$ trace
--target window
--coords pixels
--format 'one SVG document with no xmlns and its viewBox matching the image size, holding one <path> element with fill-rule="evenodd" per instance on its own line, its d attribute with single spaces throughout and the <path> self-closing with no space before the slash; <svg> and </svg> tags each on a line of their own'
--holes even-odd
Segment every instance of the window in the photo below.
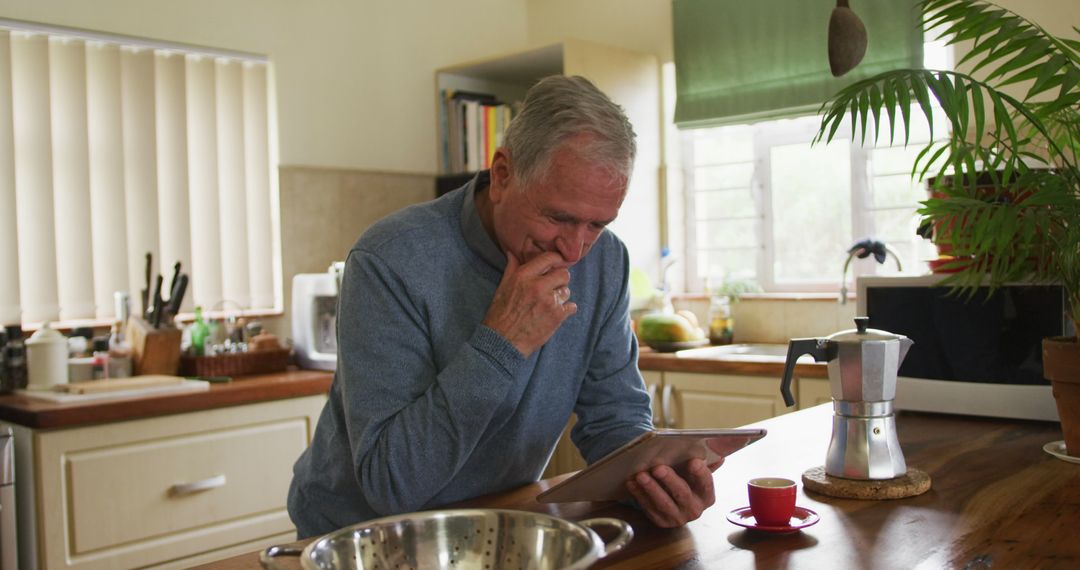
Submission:
<svg viewBox="0 0 1080 570">
<path fill-rule="evenodd" d="M 146 287 L 146 253 L 153 255 L 153 274 L 164 274 L 166 287 L 177 261 L 192 278 L 182 311 L 200 304 L 211 310 L 229 302 L 244 309 L 271 309 L 280 306 L 280 269 L 276 268 L 277 219 L 268 68 L 266 57 L 142 40 L 0 19 L 0 322 L 34 324 L 46 321 L 111 320 L 115 315 L 114 291 L 128 291 L 133 299 L 132 311 L 139 311 L 139 291 Z"/>
<path fill-rule="evenodd" d="M 884 241 L 899 257 L 905 274 L 925 274 L 927 261 L 937 256 L 931 244 L 916 235 L 918 203 L 926 198 L 925 186 L 910 177 L 915 157 L 930 138 L 930 128 L 917 110 L 912 113 L 912 135 L 906 148 L 901 135 L 890 144 L 888 132 L 883 132 L 876 144 L 864 146 L 842 137 L 851 130 L 842 126 L 831 143 L 811 145 L 821 119 L 816 116 L 681 131 L 684 174 L 688 289 L 701 290 L 707 281 L 715 284 L 731 276 L 754 279 L 768 291 L 838 291 L 849 246 L 867 236 Z M 884 265 L 861 260 L 853 264 L 854 274 L 897 271 L 891 255 Z M 927 67 L 943 68 L 946 51 L 942 43 L 935 42 L 925 45 Z M 947 132 L 948 124 L 935 115 L 934 134 Z"/>
</svg>

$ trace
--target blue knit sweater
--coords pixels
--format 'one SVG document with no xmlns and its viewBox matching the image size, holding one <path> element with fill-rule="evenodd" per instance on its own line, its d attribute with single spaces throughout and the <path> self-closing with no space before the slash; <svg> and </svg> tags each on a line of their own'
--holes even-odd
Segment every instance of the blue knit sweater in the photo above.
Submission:
<svg viewBox="0 0 1080 570">
<path fill-rule="evenodd" d="M 473 203 L 474 191 L 485 191 L 488 179 L 482 174 L 469 184 L 434 201 L 407 208 L 374 224 L 348 253 L 338 308 L 338 368 L 312 443 L 296 463 L 287 506 L 301 538 L 322 534 L 371 518 L 428 509 L 533 482 L 540 477 L 572 412 L 579 417 L 571 438 L 590 464 L 651 427 L 650 402 L 637 366 L 637 345 L 628 321 L 628 259 L 625 247 L 609 230 L 604 232 L 584 259 L 571 268 L 570 288 L 578 308 L 542 347 L 526 359 L 504 338 L 482 323 L 505 266 L 505 257 L 483 228 Z"/>
</svg>

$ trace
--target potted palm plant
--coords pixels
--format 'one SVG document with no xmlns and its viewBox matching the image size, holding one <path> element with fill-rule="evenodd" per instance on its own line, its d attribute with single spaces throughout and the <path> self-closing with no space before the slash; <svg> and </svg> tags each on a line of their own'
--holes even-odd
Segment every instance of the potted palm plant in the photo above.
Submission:
<svg viewBox="0 0 1080 570">
<path fill-rule="evenodd" d="M 949 44 L 971 41 L 970 50 L 957 64 L 970 64 L 972 72 L 904 68 L 883 73 L 844 88 L 822 106 L 822 121 L 815 142 L 832 140 L 845 118 L 851 117 L 852 138 L 868 139 L 868 126 L 873 137 L 902 134 L 907 142 L 912 112 L 921 113 L 932 122 L 935 101 L 952 129 L 926 145 L 920 152 L 911 175 L 929 181 L 932 193 L 919 210 L 924 227 L 949 228 L 936 238 L 946 243 L 954 259 L 948 263 L 952 272 L 941 283 L 972 296 L 980 285 L 993 289 L 1007 282 L 1024 281 L 1058 283 L 1064 288 L 1073 325 L 1080 325 L 1080 111 L 1080 27 L 1073 38 L 1055 37 L 1038 25 L 1006 9 L 984 0 L 925 0 L 919 3 L 926 31 L 943 36 Z M 1044 375 L 1052 382 L 1068 450 L 1074 456 L 1080 456 L 1080 342 L 1075 338 L 1043 339 Z"/>
</svg>

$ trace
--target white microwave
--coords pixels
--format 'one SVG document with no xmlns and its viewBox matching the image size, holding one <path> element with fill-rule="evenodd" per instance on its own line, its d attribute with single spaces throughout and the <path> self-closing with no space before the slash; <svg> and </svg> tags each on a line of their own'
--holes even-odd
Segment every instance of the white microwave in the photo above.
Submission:
<svg viewBox="0 0 1080 570">
<path fill-rule="evenodd" d="M 1044 337 L 1076 334 L 1066 314 L 1067 302 L 1062 286 L 1047 284 L 1006 284 L 993 295 L 989 295 L 989 288 L 980 288 L 974 298 L 952 293 L 949 287 L 941 286 L 942 274 L 916 277 L 860 277 L 857 281 L 857 312 L 868 317 L 871 327 L 907 336 L 915 342 L 899 368 L 896 403 L 897 409 L 998 417 L 1058 421 L 1058 414 L 1049 383 L 1043 378 L 1041 341 Z"/>
<path fill-rule="evenodd" d="M 292 286 L 292 331 L 296 360 L 299 366 L 306 369 L 335 370 L 337 362 L 336 321 L 338 297 L 340 289 L 341 276 L 344 268 L 344 262 L 334 262 L 325 273 L 299 274 L 294 276 Z"/>
</svg>

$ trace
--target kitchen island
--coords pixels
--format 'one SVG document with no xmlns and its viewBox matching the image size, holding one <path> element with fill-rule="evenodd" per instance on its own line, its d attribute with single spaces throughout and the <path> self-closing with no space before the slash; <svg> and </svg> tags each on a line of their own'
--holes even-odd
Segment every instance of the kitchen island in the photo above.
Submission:
<svg viewBox="0 0 1080 570">
<path fill-rule="evenodd" d="M 699 519 L 678 530 L 658 529 L 634 509 L 611 503 L 538 504 L 534 497 L 566 476 L 546 480 L 509 492 L 471 500 L 462 507 L 505 508 L 542 512 L 574 520 L 598 517 L 618 517 L 631 523 L 637 535 L 627 548 L 598 563 L 596 567 L 637 569 L 688 568 L 1020 568 L 1080 568 L 1080 542 L 1074 539 L 1080 523 L 1080 465 L 1066 463 L 1043 452 L 1042 445 L 1062 438 L 1058 423 L 901 412 L 897 420 L 899 437 L 909 465 L 930 473 L 933 487 L 923 495 L 889 502 L 838 499 L 806 493 L 800 484 L 798 503 L 820 514 L 820 522 L 801 531 L 782 535 L 763 534 L 733 525 L 726 520 L 727 512 L 747 505 L 746 481 L 754 477 L 775 476 L 798 480 L 806 469 L 823 464 L 831 430 L 832 405 L 824 404 L 754 424 L 769 429 L 768 437 L 731 456 L 715 475 L 717 503 Z M 260 569 L 257 551 L 205 565 L 206 570 Z M 285 567 L 299 567 L 295 559 L 281 559 Z"/>
</svg>

